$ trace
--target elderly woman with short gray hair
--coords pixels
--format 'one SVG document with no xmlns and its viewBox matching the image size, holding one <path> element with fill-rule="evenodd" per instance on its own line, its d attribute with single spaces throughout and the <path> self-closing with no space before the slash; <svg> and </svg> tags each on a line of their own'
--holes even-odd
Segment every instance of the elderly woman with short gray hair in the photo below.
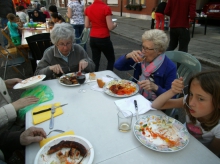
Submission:
<svg viewBox="0 0 220 164">
<path fill-rule="evenodd" d="M 58 75 L 62 75 L 63 73 L 76 72 L 82 72 L 80 71 L 89 72 L 93 72 L 95 69 L 95 65 L 86 52 L 80 45 L 74 43 L 75 36 L 73 32 L 73 28 L 70 24 L 64 23 L 60 24 L 56 24 L 51 32 L 50 37 L 51 37 L 51 41 L 54 45 L 45 50 L 44 54 L 42 58 L 38 64 L 35 73 L 35 75 L 43 74 L 46 75 L 46 79 L 52 79 L 54 74 Z"/>
<path fill-rule="evenodd" d="M 165 92 L 171 88 L 171 84 L 176 77 L 176 73 L 177 69 L 173 62 L 168 58 L 166 56 L 164 52 L 167 48 L 168 44 L 168 39 L 166 34 L 162 30 L 155 29 L 146 31 L 142 36 L 142 43 L 141 47 L 142 51 L 138 50 L 135 50 L 127 54 L 122 56 L 115 62 L 114 67 L 121 71 L 126 71 L 134 69 L 134 77 L 133 81 L 137 82 L 135 79 L 137 79 L 141 94 L 149 100 L 153 101 L 156 97 Z M 131 66 L 135 66 L 134 68 Z M 135 65 L 133 64 L 138 63 Z"/>
</svg>

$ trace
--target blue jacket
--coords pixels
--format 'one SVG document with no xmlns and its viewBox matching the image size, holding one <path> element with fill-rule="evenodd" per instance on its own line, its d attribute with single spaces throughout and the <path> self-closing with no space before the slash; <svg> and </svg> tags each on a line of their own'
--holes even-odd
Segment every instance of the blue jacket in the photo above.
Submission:
<svg viewBox="0 0 220 164">
<path fill-rule="evenodd" d="M 171 88 L 171 84 L 176 78 L 176 73 L 177 69 L 175 64 L 174 64 L 166 55 L 164 61 L 162 64 L 159 69 L 155 72 L 153 74 L 154 83 L 157 85 L 158 85 L 158 90 L 154 93 L 158 96 Z M 126 59 L 126 55 L 122 55 L 114 64 L 114 66 L 117 70 L 121 71 L 125 71 L 132 70 L 132 67 L 129 65 L 133 65 L 135 62 L 134 63 L 133 59 Z M 134 78 L 138 79 L 142 72 L 140 63 L 138 63 L 135 68 L 136 69 L 134 72 Z M 131 80 L 135 82 L 137 81 L 133 80 Z"/>
</svg>

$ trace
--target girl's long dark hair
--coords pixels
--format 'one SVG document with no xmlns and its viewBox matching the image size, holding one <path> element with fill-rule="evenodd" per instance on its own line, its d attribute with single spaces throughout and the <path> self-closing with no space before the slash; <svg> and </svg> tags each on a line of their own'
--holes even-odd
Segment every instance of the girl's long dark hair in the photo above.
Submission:
<svg viewBox="0 0 220 164">
<path fill-rule="evenodd" d="M 62 22 L 66 22 L 65 21 L 61 15 L 62 14 L 60 14 L 56 12 L 55 12 L 51 14 L 51 17 L 56 18 L 59 20 L 61 20 Z"/>
<path fill-rule="evenodd" d="M 212 102 L 214 109 L 214 110 L 211 116 L 208 120 L 201 120 L 199 118 L 197 119 L 194 117 L 190 114 L 189 109 L 186 104 L 184 106 L 186 110 L 187 115 L 188 115 L 191 122 L 195 124 L 196 122 L 196 120 L 200 121 L 201 125 L 204 130 L 209 131 L 213 128 L 219 123 L 220 115 L 220 81 L 219 83 L 220 75 L 220 70 L 216 70 L 212 71 L 208 71 L 199 73 L 198 74 L 193 76 L 189 81 L 188 88 L 188 93 L 190 93 L 190 89 L 192 81 L 195 79 L 198 81 L 199 81 L 201 87 L 205 92 L 210 94 L 211 96 L 212 94 Z M 189 96 L 187 96 L 186 101 L 187 104 L 189 104 Z"/>
<path fill-rule="evenodd" d="M 78 1 L 81 5 L 81 0 L 79 0 Z"/>
</svg>

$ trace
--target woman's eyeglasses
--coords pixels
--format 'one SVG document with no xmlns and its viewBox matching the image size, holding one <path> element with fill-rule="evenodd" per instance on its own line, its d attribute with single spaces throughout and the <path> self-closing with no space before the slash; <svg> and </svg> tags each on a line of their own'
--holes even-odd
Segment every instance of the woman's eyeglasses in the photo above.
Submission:
<svg viewBox="0 0 220 164">
<path fill-rule="evenodd" d="M 73 44 L 71 43 L 71 41 L 70 43 L 65 44 L 61 43 L 57 45 L 62 48 L 65 46 L 68 47 Z"/>
<path fill-rule="evenodd" d="M 156 49 L 152 48 L 151 49 L 142 45 L 141 46 L 142 50 L 146 51 L 144 52 L 154 50 Z"/>
</svg>

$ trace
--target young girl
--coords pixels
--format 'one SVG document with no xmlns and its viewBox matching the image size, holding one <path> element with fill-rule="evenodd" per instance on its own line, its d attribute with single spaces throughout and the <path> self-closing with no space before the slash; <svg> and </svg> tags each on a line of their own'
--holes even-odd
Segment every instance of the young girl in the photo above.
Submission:
<svg viewBox="0 0 220 164">
<path fill-rule="evenodd" d="M 23 28 L 18 25 L 20 23 L 15 23 L 17 22 L 17 18 L 14 14 L 10 13 L 7 15 L 7 19 L 9 20 L 7 24 L 7 26 L 9 30 L 12 41 L 16 46 L 21 44 L 21 39 L 18 29 L 20 29 L 20 30 Z"/>
<path fill-rule="evenodd" d="M 52 13 L 51 16 L 52 21 L 54 24 L 59 23 L 65 23 L 65 21 L 59 13 Z"/>
<path fill-rule="evenodd" d="M 152 9 L 151 18 L 152 16 L 151 25 L 151 29 L 154 29 L 155 23 L 155 14 L 156 8 L 154 8 Z"/>
<path fill-rule="evenodd" d="M 220 70 L 212 71 L 202 72 L 192 77 L 189 82 L 188 87 L 188 94 L 181 98 L 175 99 L 170 99 L 175 95 L 179 93 L 183 93 L 184 85 L 182 78 L 173 80 L 171 89 L 161 95 L 152 103 L 152 107 L 158 109 L 180 108 L 184 108 L 187 114 L 186 119 L 186 125 L 189 132 L 196 138 L 206 146 L 214 153 L 217 155 L 220 155 L 220 121 L 219 123 L 220 115 L 220 81 L 219 83 L 220 75 Z"/>
</svg>

